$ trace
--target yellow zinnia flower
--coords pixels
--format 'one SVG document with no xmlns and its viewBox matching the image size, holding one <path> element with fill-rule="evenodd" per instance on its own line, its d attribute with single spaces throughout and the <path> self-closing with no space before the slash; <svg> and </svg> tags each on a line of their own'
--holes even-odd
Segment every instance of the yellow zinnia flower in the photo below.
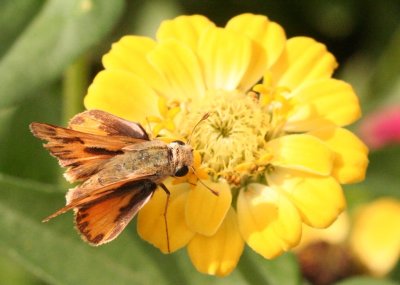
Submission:
<svg viewBox="0 0 400 285">
<path fill-rule="evenodd" d="M 338 64 L 325 46 L 305 36 L 287 39 L 281 26 L 260 15 L 243 14 L 231 19 L 222 29 L 201 15 L 183 16 L 163 22 L 157 31 L 156 40 L 138 36 L 126 36 L 112 46 L 112 50 L 103 57 L 104 70 L 97 75 L 85 99 L 85 107 L 100 109 L 143 124 L 154 136 L 173 137 L 187 140 L 201 157 L 195 167 L 197 173 L 201 173 L 201 183 L 188 177 L 184 180 L 169 179 L 165 183 L 171 192 L 167 216 L 169 239 L 168 245 L 163 216 L 166 197 L 162 191 L 157 191 L 149 203 L 139 212 L 138 231 L 141 237 L 159 248 L 162 252 L 175 251 L 186 246 L 192 263 L 200 272 L 222 276 L 229 274 L 235 267 L 246 243 L 258 253 L 267 258 L 272 258 L 293 247 L 299 242 L 303 223 L 318 228 L 329 226 L 346 206 L 340 183 L 358 182 L 364 178 L 367 161 L 367 149 L 357 137 L 342 127 L 354 122 L 361 114 L 357 97 L 349 84 L 330 77 Z M 199 124 L 192 134 L 193 128 L 206 113 L 210 114 L 209 118 Z M 219 192 L 219 196 L 214 195 L 208 188 Z"/>
</svg>

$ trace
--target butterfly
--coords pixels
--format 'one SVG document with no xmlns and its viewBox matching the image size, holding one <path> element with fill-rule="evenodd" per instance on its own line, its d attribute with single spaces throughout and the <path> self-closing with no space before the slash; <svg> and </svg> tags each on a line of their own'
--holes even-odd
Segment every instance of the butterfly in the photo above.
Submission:
<svg viewBox="0 0 400 285">
<path fill-rule="evenodd" d="M 60 165 L 67 168 L 64 175 L 68 182 L 82 182 L 77 186 L 69 190 L 66 196 L 66 205 L 42 221 L 47 221 L 72 209 L 75 213 L 75 224 L 83 239 L 92 245 L 100 245 L 111 241 L 118 236 L 137 213 L 149 200 L 159 185 L 169 195 L 169 191 L 162 182 L 169 176 L 181 177 L 186 175 L 193 163 L 193 150 L 191 146 L 180 141 L 174 141 L 170 143 L 155 139 L 150 141 L 149 136 L 140 124 L 128 121 L 101 110 L 90 110 L 78 114 L 71 119 L 67 128 L 44 123 L 34 122 L 30 124 L 30 129 L 34 136 L 47 142 L 43 145 L 53 156 L 57 158 Z"/>
</svg>

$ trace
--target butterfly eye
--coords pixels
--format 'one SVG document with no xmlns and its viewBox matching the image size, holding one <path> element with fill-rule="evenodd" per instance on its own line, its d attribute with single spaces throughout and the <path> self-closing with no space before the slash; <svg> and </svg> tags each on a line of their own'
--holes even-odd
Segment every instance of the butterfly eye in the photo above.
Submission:
<svg viewBox="0 0 400 285">
<path fill-rule="evenodd" d="M 185 145 L 185 143 L 179 140 L 177 140 L 175 141 L 172 142 L 179 144 L 180 145 Z"/>
<path fill-rule="evenodd" d="M 180 168 L 175 172 L 175 176 L 177 177 L 181 177 L 185 176 L 188 172 L 189 170 L 187 166 L 184 166 Z"/>
</svg>

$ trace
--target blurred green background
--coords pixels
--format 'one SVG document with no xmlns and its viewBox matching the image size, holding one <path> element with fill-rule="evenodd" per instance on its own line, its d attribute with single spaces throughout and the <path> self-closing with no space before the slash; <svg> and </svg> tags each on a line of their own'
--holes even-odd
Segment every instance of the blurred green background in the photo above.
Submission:
<svg viewBox="0 0 400 285">
<path fill-rule="evenodd" d="M 66 214 L 47 224 L 42 224 L 40 220 L 61 205 L 68 185 L 61 178 L 61 171 L 56 161 L 41 147 L 41 143 L 29 133 L 28 124 L 33 121 L 63 124 L 74 114 L 83 109 L 82 98 L 91 79 L 101 68 L 101 56 L 110 49 L 111 44 L 125 34 L 153 35 L 162 20 L 182 14 L 204 14 L 219 25 L 224 25 L 229 18 L 243 12 L 264 14 L 284 27 L 288 36 L 306 35 L 326 44 L 341 65 L 334 76 L 351 82 L 360 97 L 364 115 L 386 105 L 400 104 L 400 0 L 344 0 L 328 1 L 306 0 L 302 1 L 232 0 L 157 0 L 153 1 L 95 0 L 0 0 L 0 280 L 0 284 L 287 284 L 304 284 L 295 257 L 289 253 L 273 261 L 267 261 L 247 249 L 235 272 L 224 279 L 201 275 L 194 270 L 184 250 L 166 257 L 138 237 L 133 223 L 115 242 L 103 247 L 93 248 L 82 242 L 72 226 L 72 214 Z M 371 152 L 367 179 L 363 183 L 345 187 L 350 210 L 360 204 L 381 196 L 400 197 L 399 161 L 400 149 L 397 144 Z M 386 279 L 351 279 L 340 284 L 397 284 L 400 280 L 400 268 L 398 266 Z"/>
</svg>

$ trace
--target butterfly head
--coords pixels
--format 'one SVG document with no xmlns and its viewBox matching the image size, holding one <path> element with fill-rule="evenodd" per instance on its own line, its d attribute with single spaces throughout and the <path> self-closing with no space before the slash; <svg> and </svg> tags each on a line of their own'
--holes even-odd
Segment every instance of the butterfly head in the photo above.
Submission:
<svg viewBox="0 0 400 285">
<path fill-rule="evenodd" d="M 181 141 L 175 141 L 169 144 L 169 145 L 172 155 L 172 160 L 174 168 L 174 176 L 180 177 L 184 176 L 188 173 L 190 165 L 191 167 L 193 163 L 193 148 L 189 145 Z"/>
</svg>

